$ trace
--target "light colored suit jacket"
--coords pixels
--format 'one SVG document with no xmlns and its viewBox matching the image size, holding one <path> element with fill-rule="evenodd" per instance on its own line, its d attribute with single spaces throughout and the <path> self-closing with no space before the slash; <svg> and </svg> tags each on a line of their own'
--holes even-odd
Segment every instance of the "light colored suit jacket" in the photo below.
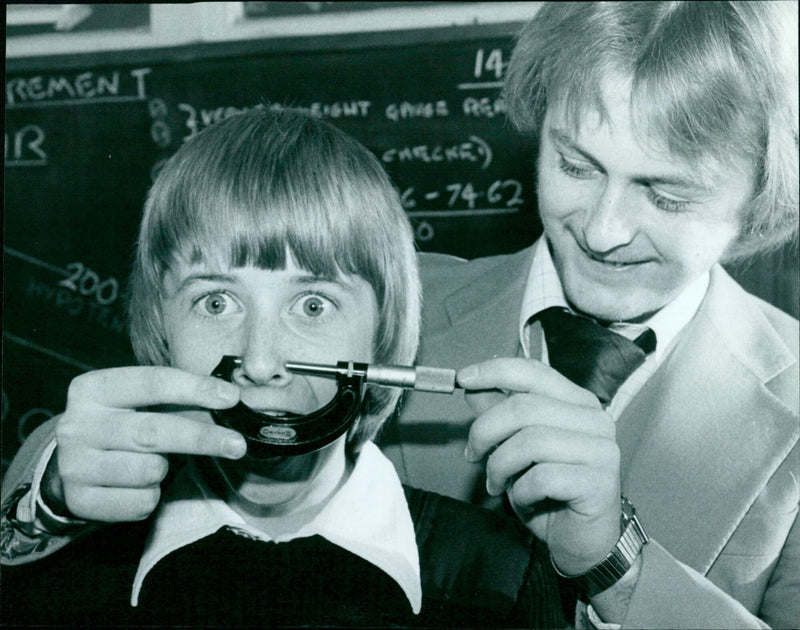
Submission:
<svg viewBox="0 0 800 630">
<path fill-rule="evenodd" d="M 800 471 L 798 403 L 800 388 L 797 355 L 800 343 L 798 321 L 747 293 L 718 266 L 712 269 L 709 289 L 696 315 L 682 332 L 676 346 L 618 419 L 617 438 L 621 453 L 621 485 L 652 539 L 643 551 L 643 567 L 623 627 L 742 628 L 767 624 L 777 627 L 800 627 L 800 530 L 797 525 Z M 418 364 L 457 368 L 496 356 L 519 355 L 518 318 L 533 251 L 529 249 L 510 255 L 467 261 L 439 255 L 422 254 L 424 329 Z M 467 462 L 462 451 L 473 415 L 460 392 L 452 395 L 414 393 L 404 401 L 400 417 L 386 427 L 380 442 L 406 483 L 486 505 L 483 466 Z"/>
</svg>

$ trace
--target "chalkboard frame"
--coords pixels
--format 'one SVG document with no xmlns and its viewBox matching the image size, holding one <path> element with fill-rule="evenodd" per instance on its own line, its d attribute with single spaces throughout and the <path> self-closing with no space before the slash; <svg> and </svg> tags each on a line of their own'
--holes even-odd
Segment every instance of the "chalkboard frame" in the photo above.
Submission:
<svg viewBox="0 0 800 630">
<path fill-rule="evenodd" d="M 373 48 L 403 46 L 431 43 L 454 42 L 500 37 L 514 37 L 525 22 L 519 21 L 463 26 L 436 27 L 421 29 L 395 30 L 284 37 L 269 37 L 218 42 L 209 42 L 160 47 L 153 47 L 97 52 L 80 52 L 65 54 L 6 58 L 6 72 L 23 72 L 56 68 L 66 70 L 84 66 L 121 63 L 134 64 L 143 64 L 167 61 L 181 62 L 196 59 L 234 57 L 255 54 L 306 52 L 329 50 L 356 50 L 360 48 Z"/>
</svg>

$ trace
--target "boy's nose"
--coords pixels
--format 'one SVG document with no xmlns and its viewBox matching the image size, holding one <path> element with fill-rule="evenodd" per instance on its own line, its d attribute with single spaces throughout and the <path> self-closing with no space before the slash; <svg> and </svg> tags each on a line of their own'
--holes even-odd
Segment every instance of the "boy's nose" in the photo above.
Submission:
<svg viewBox="0 0 800 630">
<path fill-rule="evenodd" d="M 287 356 L 283 348 L 285 337 L 276 326 L 267 326 L 263 324 L 254 327 L 247 336 L 244 349 L 241 355 L 242 361 L 240 366 L 235 370 L 232 378 L 233 382 L 241 386 L 265 385 L 278 386 L 284 386 L 291 382 L 293 375 L 285 367 L 285 362 L 291 358 Z"/>
</svg>

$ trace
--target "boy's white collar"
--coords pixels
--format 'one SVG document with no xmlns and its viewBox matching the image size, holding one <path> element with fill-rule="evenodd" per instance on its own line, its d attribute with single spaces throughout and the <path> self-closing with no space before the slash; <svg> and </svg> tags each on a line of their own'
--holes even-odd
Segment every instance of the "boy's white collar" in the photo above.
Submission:
<svg viewBox="0 0 800 630">
<path fill-rule="evenodd" d="M 315 518 L 295 533 L 274 538 L 244 521 L 241 516 L 208 489 L 190 465 L 179 473 L 160 505 L 135 576 L 131 596 L 131 605 L 136 607 L 141 588 L 147 573 L 162 559 L 174 551 L 208 536 L 226 526 L 260 540 L 278 542 L 318 535 L 368 561 L 392 577 L 404 591 L 415 615 L 420 611 L 422 596 L 419 560 L 414 527 L 401 483 L 392 464 L 371 441 L 362 448 L 350 477 Z"/>
</svg>

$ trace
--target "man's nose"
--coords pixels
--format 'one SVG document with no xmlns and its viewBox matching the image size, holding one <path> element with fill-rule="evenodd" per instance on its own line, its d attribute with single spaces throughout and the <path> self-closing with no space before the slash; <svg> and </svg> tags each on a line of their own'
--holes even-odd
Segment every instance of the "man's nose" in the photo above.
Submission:
<svg viewBox="0 0 800 630">
<path fill-rule="evenodd" d="M 582 228 L 584 240 L 587 247 L 595 253 L 606 253 L 630 243 L 636 234 L 637 210 L 629 191 L 624 187 L 611 183 L 607 183 L 597 201 L 586 210 Z"/>
<path fill-rule="evenodd" d="M 278 386 L 284 386 L 289 384 L 294 376 L 285 367 L 285 362 L 293 357 L 287 356 L 286 347 L 287 335 L 276 321 L 268 321 L 268 318 L 259 318 L 248 323 L 248 327 L 241 356 L 242 360 L 240 367 L 233 374 L 233 382 L 241 386 L 265 385 Z"/>
</svg>

